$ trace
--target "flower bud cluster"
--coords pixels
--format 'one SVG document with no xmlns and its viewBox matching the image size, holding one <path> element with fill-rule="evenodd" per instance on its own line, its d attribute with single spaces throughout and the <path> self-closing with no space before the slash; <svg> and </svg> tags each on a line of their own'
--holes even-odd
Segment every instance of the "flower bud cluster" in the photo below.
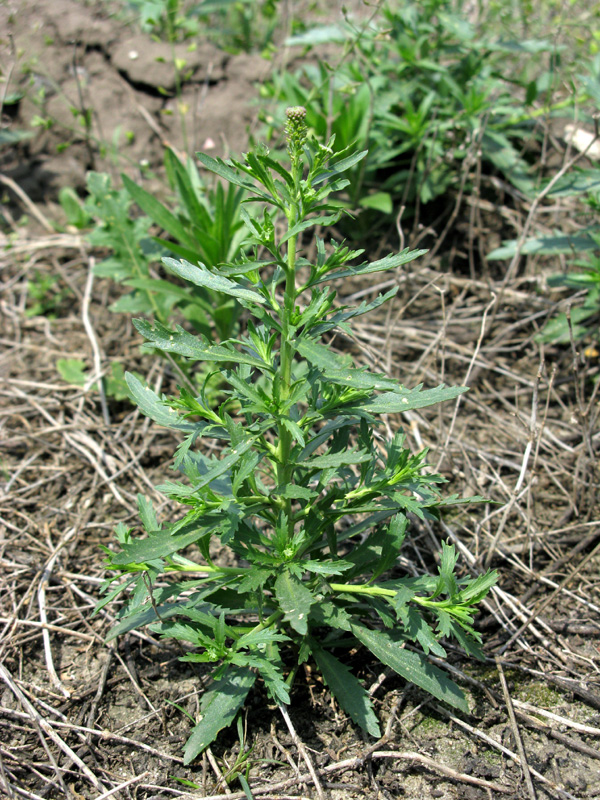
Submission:
<svg viewBox="0 0 600 800">
<path fill-rule="evenodd" d="M 306 116 L 306 109 L 300 106 L 286 108 L 286 113 L 287 121 L 285 129 L 288 149 L 292 157 L 298 156 L 301 152 L 304 145 L 307 139 L 307 128 L 305 120 Z"/>
</svg>

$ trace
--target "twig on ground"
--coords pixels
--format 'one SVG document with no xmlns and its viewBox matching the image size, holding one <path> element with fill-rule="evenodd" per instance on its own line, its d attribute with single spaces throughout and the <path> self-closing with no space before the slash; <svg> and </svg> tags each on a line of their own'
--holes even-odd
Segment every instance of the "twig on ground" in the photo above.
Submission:
<svg viewBox="0 0 600 800">
<path fill-rule="evenodd" d="M 206 754 L 211 767 L 217 778 L 217 789 L 223 789 L 221 793 L 230 796 L 232 793 L 222 772 L 214 756 L 210 747 L 206 748 Z"/>
<path fill-rule="evenodd" d="M 70 691 L 64 687 L 59 678 L 54 667 L 46 610 L 46 589 L 49 583 L 53 568 L 61 550 L 70 540 L 76 534 L 76 528 L 72 527 L 65 535 L 46 564 L 39 582 L 37 595 L 40 620 L 42 627 L 42 634 L 47 670 L 53 685 L 66 697 L 70 697 Z"/>
<path fill-rule="evenodd" d="M 525 750 L 517 722 L 508 687 L 500 659 L 496 657 L 496 664 L 505 701 L 506 706 L 510 720 L 514 739 L 520 756 L 520 763 L 530 800 L 537 800 L 537 796 L 533 784 Z"/>
<path fill-rule="evenodd" d="M 78 766 L 82 773 L 93 786 L 100 792 L 106 792 L 107 790 L 85 763 L 60 737 L 53 729 L 53 725 L 57 725 L 56 721 L 51 724 L 40 715 L 13 680 L 10 674 L 2 664 L 0 664 L 0 676 L 18 700 L 26 712 L 27 716 L 32 719 L 40 731 L 44 733 Z M 57 771 L 57 776 L 62 781 L 62 776 Z"/>
<path fill-rule="evenodd" d="M 313 781 L 318 796 L 321 800 L 325 800 L 325 795 L 318 775 L 311 759 L 303 743 L 297 734 L 287 710 L 283 704 L 279 704 L 278 707 L 294 743 L 302 757 L 307 765 L 308 769 Z"/>
<path fill-rule="evenodd" d="M 53 234 L 55 232 L 53 227 L 42 212 L 41 212 L 24 191 L 14 180 L 3 174 L 0 174 L 0 182 L 13 191 L 18 197 L 29 212 L 37 219 L 47 232 Z"/>
<path fill-rule="evenodd" d="M 517 764 L 521 765 L 521 761 L 519 755 L 510 750 L 490 736 L 460 719 L 443 707 L 436 705 L 435 707 L 439 713 L 451 720 L 456 724 L 487 743 L 494 748 L 499 750 L 506 755 Z M 548 779 L 536 770 L 530 767 L 531 774 L 545 785 L 550 787 L 562 798 L 566 800 L 579 800 L 575 796 Z"/>
<path fill-rule="evenodd" d="M 90 255 L 88 267 L 88 274 L 83 297 L 81 310 L 83 325 L 89 340 L 92 348 L 94 365 L 93 375 L 87 380 L 84 389 L 87 391 L 95 382 L 98 389 L 103 418 L 106 426 L 111 425 L 110 418 L 102 377 L 102 373 L 101 356 L 97 338 L 89 316 L 89 309 L 94 278 L 95 259 Z"/>
</svg>

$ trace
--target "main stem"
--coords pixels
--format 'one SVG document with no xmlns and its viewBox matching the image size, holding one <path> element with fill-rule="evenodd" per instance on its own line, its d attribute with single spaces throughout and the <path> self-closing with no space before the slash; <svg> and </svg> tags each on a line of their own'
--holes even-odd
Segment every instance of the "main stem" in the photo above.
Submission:
<svg viewBox="0 0 600 800">
<path fill-rule="evenodd" d="M 292 236 L 287 241 L 286 277 L 282 318 L 282 327 L 280 353 L 280 401 L 282 405 L 289 399 L 292 381 L 292 368 L 294 352 L 291 336 L 291 322 L 297 296 L 296 285 L 296 258 L 297 236 Z M 293 438 L 291 433 L 281 421 L 278 426 L 279 445 L 277 467 L 277 482 L 281 487 L 292 483 L 293 465 L 290 458 Z M 288 231 L 298 222 L 299 210 L 300 183 L 302 172 L 302 164 L 297 160 L 293 160 L 292 174 L 294 179 L 294 198 L 286 213 Z M 287 516 L 289 538 L 293 537 L 294 529 L 291 499 L 285 499 L 285 512 Z"/>
</svg>

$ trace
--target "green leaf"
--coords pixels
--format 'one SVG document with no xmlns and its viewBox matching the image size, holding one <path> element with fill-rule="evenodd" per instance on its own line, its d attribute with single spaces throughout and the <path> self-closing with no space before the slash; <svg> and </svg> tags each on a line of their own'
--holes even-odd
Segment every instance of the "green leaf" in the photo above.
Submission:
<svg viewBox="0 0 600 800">
<path fill-rule="evenodd" d="M 330 653 L 322 649 L 314 641 L 311 646 L 316 663 L 332 693 L 338 701 L 341 707 L 350 717 L 353 721 L 372 736 L 379 738 L 381 733 L 378 721 L 372 707 L 368 693 L 346 665 L 341 662 Z"/>
<path fill-rule="evenodd" d="M 148 192 L 140 187 L 126 175 L 122 174 L 123 183 L 128 193 L 144 212 L 150 216 L 153 221 L 179 242 L 190 248 L 195 249 L 196 244 L 194 238 L 188 232 L 179 219 L 170 212 Z"/>
<path fill-rule="evenodd" d="M 401 392 L 405 391 L 398 381 L 385 376 L 358 369 L 343 369 L 337 370 L 325 369 L 323 375 L 325 380 L 333 383 L 359 389 L 376 389 L 383 390 L 387 389 L 396 392 Z"/>
<path fill-rule="evenodd" d="M 380 661 L 390 667 L 408 681 L 413 683 L 426 691 L 437 699 L 443 701 L 460 710 L 469 713 L 469 708 L 464 695 L 458 686 L 442 671 L 425 660 L 426 659 L 417 653 L 405 650 L 401 646 L 404 640 L 402 634 L 396 631 L 384 631 L 372 630 L 355 621 L 352 625 L 352 630 L 357 639 L 363 643 Z"/>
<path fill-rule="evenodd" d="M 326 561 L 320 561 L 310 559 L 297 562 L 301 568 L 314 573 L 326 575 L 336 575 L 341 574 L 353 566 L 352 562 L 341 559 Z"/>
<path fill-rule="evenodd" d="M 56 363 L 56 367 L 60 375 L 64 381 L 70 384 L 83 387 L 88 377 L 86 373 L 85 363 L 78 359 L 58 359 Z"/>
<path fill-rule="evenodd" d="M 196 336 L 186 331 L 180 325 L 174 330 L 169 329 L 157 322 L 153 324 L 145 320 L 137 319 L 132 321 L 138 332 L 156 347 L 166 352 L 172 352 L 195 360 L 206 361 L 213 361 L 219 363 L 243 363 L 263 369 L 271 367 L 258 358 L 236 350 L 230 344 L 222 345 L 211 345 L 208 340 L 200 335 Z"/>
<path fill-rule="evenodd" d="M 273 199 L 270 194 L 260 189 L 251 181 L 241 176 L 221 159 L 215 159 L 201 152 L 196 152 L 197 159 L 209 170 L 230 183 L 244 188 L 256 195 L 264 199 L 272 202 Z"/>
<path fill-rule="evenodd" d="M 366 157 L 369 151 L 365 150 L 363 151 L 357 152 L 333 164 L 329 164 L 327 169 L 314 178 L 312 180 L 312 185 L 316 186 L 334 176 L 339 175 L 350 169 Z"/>
<path fill-rule="evenodd" d="M 310 500 L 318 496 L 318 492 L 296 484 L 288 484 L 284 486 L 279 486 L 274 489 L 272 493 L 274 495 L 278 495 L 285 499 L 289 499 Z"/>
<path fill-rule="evenodd" d="M 285 616 L 295 630 L 302 635 L 306 634 L 308 629 L 307 622 L 310 608 L 314 601 L 314 597 L 301 580 L 287 570 L 283 570 L 275 582 L 275 591 L 278 603 Z"/>
<path fill-rule="evenodd" d="M 184 764 L 188 765 L 207 747 L 214 741 L 220 731 L 231 723 L 244 704 L 246 698 L 256 679 L 256 675 L 246 667 L 229 667 L 224 677 L 214 683 L 211 687 L 203 696 L 201 703 L 201 717 L 186 744 L 184 754 Z"/>
<path fill-rule="evenodd" d="M 411 251 L 407 248 L 400 253 L 391 255 L 374 262 L 364 264 L 328 274 L 315 281 L 316 284 L 326 281 L 368 274 L 390 270 L 409 262 L 427 253 L 427 250 L 417 250 Z"/>
<path fill-rule="evenodd" d="M 566 196 L 584 194 L 600 191 L 600 169 L 586 169 L 582 170 L 575 168 L 556 181 L 552 189 L 548 192 L 548 196 Z"/>
<path fill-rule="evenodd" d="M 301 222 L 289 229 L 285 235 L 280 240 L 282 244 L 284 243 L 294 236 L 310 227 L 319 226 L 326 226 L 333 225 L 339 221 L 342 212 L 340 211 L 339 213 L 328 216 L 317 216 Z"/>
<path fill-rule="evenodd" d="M 442 384 L 435 388 L 428 390 L 423 390 L 420 385 L 412 389 L 403 389 L 398 391 L 385 393 L 368 399 L 355 404 L 351 403 L 344 406 L 344 411 L 363 410 L 374 414 L 399 413 L 414 409 L 423 408 L 453 399 L 468 390 L 468 388 L 459 386 L 451 387 Z"/>
<path fill-rule="evenodd" d="M 158 533 L 150 536 L 146 539 L 138 539 L 123 545 L 123 553 L 116 554 L 112 561 L 112 565 L 134 563 L 141 564 L 168 556 L 196 542 L 219 524 L 219 520 L 213 519 L 202 524 L 198 523 L 189 526 L 185 532 L 172 535 L 167 528 Z M 193 527 L 190 532 L 189 527 Z"/>
<path fill-rule="evenodd" d="M 146 532 L 148 533 L 159 530 L 159 526 L 151 500 L 139 493 L 138 493 L 137 497 L 138 511 L 142 524 Z"/>
<path fill-rule="evenodd" d="M 354 464 L 363 463 L 371 460 L 371 454 L 365 451 L 354 452 L 345 450 L 340 452 L 322 455 L 314 458 L 304 464 L 309 468 L 327 469 Z"/>
<path fill-rule="evenodd" d="M 416 608 L 405 605 L 400 605 L 397 609 L 398 617 L 401 621 L 404 627 L 405 634 L 413 641 L 418 641 L 426 654 L 432 652 L 439 657 L 445 658 L 447 654 L 436 638 L 432 629 Z"/>
<path fill-rule="evenodd" d="M 552 236 L 544 236 L 527 239 L 520 249 L 522 255 L 536 254 L 541 255 L 571 254 L 575 252 L 583 252 L 597 249 L 598 245 L 591 236 L 586 235 L 572 236 L 560 233 Z M 506 241 L 503 246 L 492 251 L 487 256 L 488 260 L 510 259 L 515 255 L 519 240 Z"/>
<path fill-rule="evenodd" d="M 333 371 L 343 369 L 343 358 L 336 354 L 328 347 L 308 338 L 302 338 L 296 343 L 296 348 L 300 355 L 316 367 L 324 369 L 329 369 Z"/>
<path fill-rule="evenodd" d="M 242 287 L 226 278 L 212 272 L 202 265 L 195 266 L 184 260 L 179 261 L 166 257 L 161 260 L 170 271 L 183 279 L 195 285 L 207 288 L 219 293 L 256 303 L 262 304 L 266 302 L 258 293 Z"/>
<path fill-rule="evenodd" d="M 182 419 L 178 413 L 166 405 L 150 387 L 146 386 L 132 373 L 126 373 L 125 379 L 133 400 L 144 414 L 158 424 L 164 427 L 192 433 L 196 430 L 198 426 Z"/>
<path fill-rule="evenodd" d="M 359 201 L 359 205 L 364 208 L 368 208 L 376 210 L 386 214 L 391 214 L 393 210 L 393 205 L 392 196 L 386 192 L 375 192 L 364 197 Z"/>
<path fill-rule="evenodd" d="M 328 626 L 332 628 L 351 632 L 352 617 L 342 608 L 337 607 L 334 603 L 325 600 L 321 600 L 312 606 L 310 614 L 311 620 L 320 626 Z"/>
</svg>

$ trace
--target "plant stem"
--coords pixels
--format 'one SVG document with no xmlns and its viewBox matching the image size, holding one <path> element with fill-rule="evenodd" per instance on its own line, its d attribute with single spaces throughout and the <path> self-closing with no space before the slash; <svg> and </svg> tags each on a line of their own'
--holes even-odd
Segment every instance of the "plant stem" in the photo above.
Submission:
<svg viewBox="0 0 600 800">
<path fill-rule="evenodd" d="M 350 593 L 363 594 L 373 596 L 377 596 L 392 597 L 396 595 L 396 591 L 375 586 L 371 586 L 363 584 L 344 584 L 330 583 L 329 586 L 334 591 L 342 593 Z"/>
<path fill-rule="evenodd" d="M 243 575 L 247 572 L 247 568 L 222 567 L 218 566 L 197 564 L 186 559 L 182 559 L 182 564 L 173 563 L 168 565 L 164 568 L 164 572 L 190 572 L 213 573 L 221 573 L 227 575 Z"/>
<path fill-rule="evenodd" d="M 297 296 L 296 285 L 296 259 L 297 235 L 288 238 L 287 247 L 287 258 L 285 291 L 282 313 L 282 326 L 280 356 L 280 388 L 279 399 L 282 406 L 289 399 L 292 380 L 292 367 L 294 352 L 291 336 L 291 322 Z M 293 469 L 290 458 L 292 443 L 292 434 L 282 422 L 278 423 L 279 446 L 277 456 L 277 482 L 281 487 L 292 483 Z M 301 165 L 295 163 L 292 171 L 295 187 L 294 198 L 286 213 L 288 231 L 298 222 L 299 210 L 298 198 L 300 194 Z M 286 499 L 285 507 L 288 523 L 288 535 L 291 540 L 294 530 L 291 499 Z"/>
</svg>

